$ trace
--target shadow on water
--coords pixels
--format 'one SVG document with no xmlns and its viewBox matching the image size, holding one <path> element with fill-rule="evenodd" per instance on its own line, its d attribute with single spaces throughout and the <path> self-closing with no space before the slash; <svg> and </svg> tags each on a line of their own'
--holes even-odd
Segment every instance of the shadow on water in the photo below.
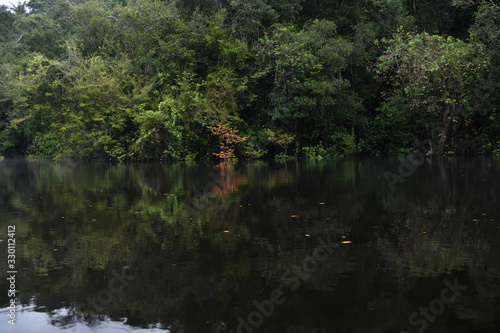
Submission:
<svg viewBox="0 0 500 333">
<path fill-rule="evenodd" d="M 16 249 L 17 327 L 9 325 L 5 315 L 0 324 L 2 332 L 18 331 L 49 332 L 64 330 L 75 332 L 105 331 L 164 332 L 395 332 L 500 332 L 500 245 L 500 159 L 482 158 L 429 159 L 416 168 L 391 190 L 383 174 L 388 171 L 397 174 L 399 159 L 350 159 L 318 162 L 292 161 L 285 164 L 256 162 L 233 166 L 221 165 L 113 165 L 109 164 L 12 160 L 0 160 L 0 252 L 7 254 L 7 225 L 16 225 Z M 0 262 L 0 312 L 7 314 L 9 304 L 6 259 Z"/>
</svg>

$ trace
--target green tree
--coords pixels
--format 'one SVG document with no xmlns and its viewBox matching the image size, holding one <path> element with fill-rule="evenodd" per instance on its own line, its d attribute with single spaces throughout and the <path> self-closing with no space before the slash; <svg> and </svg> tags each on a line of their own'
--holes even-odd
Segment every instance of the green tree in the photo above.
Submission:
<svg viewBox="0 0 500 333">
<path fill-rule="evenodd" d="M 469 108 L 476 110 L 477 116 L 469 120 L 471 131 L 470 135 L 473 136 L 474 140 L 467 140 L 473 145 L 478 145 L 484 148 L 484 151 L 492 151 L 499 155 L 500 151 L 500 126 L 497 120 L 499 116 L 500 106 L 500 97 L 498 93 L 500 89 L 500 83 L 498 79 L 500 72 L 500 8 L 497 1 L 476 1 L 480 3 L 475 14 L 475 21 L 469 30 L 471 40 L 477 43 L 481 43 L 485 45 L 485 49 L 491 60 L 489 67 L 489 71 L 483 74 L 479 83 L 476 87 L 473 97 L 468 100 Z"/>
<path fill-rule="evenodd" d="M 263 0 L 235 0 L 237 1 L 230 1 L 232 22 L 232 27 L 239 39 L 246 39 L 252 41 L 256 41 L 264 35 L 271 25 L 278 22 L 279 17 L 278 13 L 270 4 Z"/>
<path fill-rule="evenodd" d="M 26 69 L 19 77 L 19 84 L 23 88 L 22 97 L 16 100 L 15 105 L 20 114 L 11 121 L 14 127 L 24 123 L 27 128 L 32 139 L 33 151 L 39 154 L 54 157 L 103 158 L 122 158 L 127 155 L 133 129 L 130 128 L 131 114 L 135 104 L 142 102 L 146 98 L 149 87 L 146 83 L 133 76 L 131 62 L 125 58 L 118 62 L 109 62 L 100 56 L 84 57 L 76 47 L 68 45 L 69 60 L 61 62 L 48 59 L 41 55 L 36 55 L 30 60 Z"/>
<path fill-rule="evenodd" d="M 294 140 L 294 136 L 287 133 L 278 133 L 270 129 L 267 129 L 266 133 L 268 137 L 267 138 L 270 142 L 279 145 L 284 150 L 283 155 L 287 154 L 288 147 L 290 143 Z"/>
<path fill-rule="evenodd" d="M 388 46 L 376 65 L 374 72 L 390 81 L 394 88 L 396 93 L 403 93 L 409 97 L 413 107 L 423 106 L 431 114 L 439 119 L 441 129 L 437 153 L 442 156 L 456 113 L 457 106 L 461 105 L 467 97 L 480 74 L 488 65 L 488 58 L 484 51 L 484 46 L 477 44 L 469 44 L 455 38 L 426 34 L 396 33 L 392 39 L 387 41 Z"/>
<path fill-rule="evenodd" d="M 272 88 L 268 96 L 269 100 L 269 117 L 285 130 L 297 132 L 307 131 L 302 120 L 311 121 L 311 127 L 325 128 L 335 117 L 335 111 L 332 107 L 335 103 L 335 98 L 344 89 L 349 86 L 349 82 L 343 77 L 342 72 L 347 66 L 347 59 L 352 51 L 352 44 L 336 33 L 336 26 L 333 22 L 316 20 L 301 30 L 285 25 L 277 25 L 271 35 L 263 39 L 256 48 L 257 58 L 261 65 L 260 70 L 253 75 L 254 79 L 269 80 Z"/>
<path fill-rule="evenodd" d="M 499 1 L 491 0 L 453 0 L 453 5 L 460 7 L 469 6 L 477 4 L 485 5 L 500 9 L 500 5 L 496 3 Z"/>
</svg>

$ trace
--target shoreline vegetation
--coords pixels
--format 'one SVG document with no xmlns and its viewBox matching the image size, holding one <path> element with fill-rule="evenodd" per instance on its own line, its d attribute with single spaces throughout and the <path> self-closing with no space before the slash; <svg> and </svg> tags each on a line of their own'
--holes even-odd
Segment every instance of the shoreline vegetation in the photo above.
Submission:
<svg viewBox="0 0 500 333">
<path fill-rule="evenodd" d="M 214 1 L 200 0 L 97 0 L 31 0 L 0 8 L 0 157 L 34 156 L 38 158 L 121 161 L 190 161 L 208 159 L 224 160 L 271 158 L 282 160 L 299 157 L 317 159 L 358 155 L 409 155 L 425 143 L 427 155 L 500 154 L 499 90 L 500 60 L 500 4 L 493 0 L 440 0 L 436 1 L 382 0 L 355 1 L 251 0 Z"/>
</svg>

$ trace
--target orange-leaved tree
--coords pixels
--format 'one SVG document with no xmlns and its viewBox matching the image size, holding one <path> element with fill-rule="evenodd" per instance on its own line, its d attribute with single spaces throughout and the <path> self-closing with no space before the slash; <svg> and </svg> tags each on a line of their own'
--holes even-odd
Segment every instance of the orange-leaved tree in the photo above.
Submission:
<svg viewBox="0 0 500 333">
<path fill-rule="evenodd" d="M 239 131 L 224 124 L 216 126 L 211 126 L 207 127 L 211 130 L 212 135 L 217 135 L 220 139 L 220 152 L 212 154 L 219 157 L 225 161 L 233 160 L 237 157 L 234 155 L 234 151 L 237 145 L 242 142 L 247 140 L 247 137 L 242 137 L 236 134 Z"/>
</svg>

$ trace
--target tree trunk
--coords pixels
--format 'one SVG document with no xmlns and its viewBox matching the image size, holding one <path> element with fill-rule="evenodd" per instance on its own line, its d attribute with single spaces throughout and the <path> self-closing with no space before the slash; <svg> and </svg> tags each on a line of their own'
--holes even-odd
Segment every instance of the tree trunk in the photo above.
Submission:
<svg viewBox="0 0 500 333">
<path fill-rule="evenodd" d="M 441 136 L 439 140 L 438 147 L 438 155 L 443 155 L 444 153 L 444 147 L 446 143 L 450 131 L 451 123 L 451 116 L 454 108 L 455 107 L 449 104 L 446 104 L 445 111 L 443 115 L 442 122 L 442 127 Z"/>
</svg>

